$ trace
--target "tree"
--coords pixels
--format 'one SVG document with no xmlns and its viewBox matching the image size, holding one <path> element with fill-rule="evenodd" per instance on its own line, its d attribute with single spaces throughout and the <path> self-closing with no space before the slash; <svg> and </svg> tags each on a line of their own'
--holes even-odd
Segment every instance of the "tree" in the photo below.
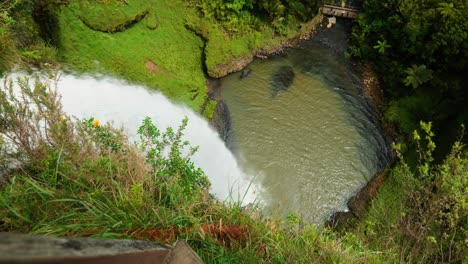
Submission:
<svg viewBox="0 0 468 264">
<path fill-rule="evenodd" d="M 404 82 L 406 86 L 410 86 L 411 85 L 414 89 L 421 85 L 422 84 L 432 79 L 432 75 L 433 71 L 429 69 L 427 69 L 425 65 L 412 65 L 412 67 L 408 68 L 404 71 L 408 74 L 404 81 Z"/>
<path fill-rule="evenodd" d="M 386 40 L 380 41 L 381 40 L 377 41 L 377 46 L 376 44 L 373 48 L 378 50 L 379 53 L 384 54 L 386 48 L 390 48 L 391 46 L 389 43 L 388 45 Z"/>
</svg>

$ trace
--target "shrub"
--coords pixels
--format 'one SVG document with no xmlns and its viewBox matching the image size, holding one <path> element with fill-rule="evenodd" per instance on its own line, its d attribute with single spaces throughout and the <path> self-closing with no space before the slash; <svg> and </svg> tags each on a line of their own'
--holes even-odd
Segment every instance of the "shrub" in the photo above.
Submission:
<svg viewBox="0 0 468 264">
<path fill-rule="evenodd" d="M 436 165 L 433 156 L 436 146 L 433 140 L 432 124 L 421 122 L 420 129 L 413 131 L 413 136 L 418 156 L 418 162 L 413 169 L 404 161 L 399 144 L 395 146 L 401 162 L 392 169 L 391 176 L 377 198 L 373 203 L 369 216 L 358 228 L 357 234 L 373 249 L 388 252 L 389 255 L 394 255 L 393 260 L 398 258 L 403 262 L 426 263 L 460 263 L 467 260 L 466 240 L 468 217 L 467 199 L 468 187 L 468 154 L 465 146 L 459 141 L 454 144 L 451 151 L 442 163 Z"/>
</svg>

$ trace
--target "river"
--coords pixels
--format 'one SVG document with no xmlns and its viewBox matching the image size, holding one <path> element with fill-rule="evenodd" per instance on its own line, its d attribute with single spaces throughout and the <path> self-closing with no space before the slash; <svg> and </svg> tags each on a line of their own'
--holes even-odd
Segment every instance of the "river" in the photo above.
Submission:
<svg viewBox="0 0 468 264">
<path fill-rule="evenodd" d="M 340 53 L 316 41 L 311 41 L 280 55 L 271 57 L 265 60 L 254 61 L 244 73 L 233 74 L 222 79 L 220 83 L 221 92 L 231 114 L 232 129 L 228 137 L 228 145 L 249 175 L 256 175 L 261 192 L 257 197 L 263 202 L 267 213 L 275 215 L 286 215 L 293 212 L 314 223 L 322 223 L 333 211 L 346 211 L 346 201 L 374 176 L 388 161 L 389 146 L 380 128 L 378 120 L 363 95 L 359 79 L 349 67 L 349 61 Z M 333 35 L 334 39 L 342 39 L 343 32 L 338 30 L 339 36 Z"/>
</svg>

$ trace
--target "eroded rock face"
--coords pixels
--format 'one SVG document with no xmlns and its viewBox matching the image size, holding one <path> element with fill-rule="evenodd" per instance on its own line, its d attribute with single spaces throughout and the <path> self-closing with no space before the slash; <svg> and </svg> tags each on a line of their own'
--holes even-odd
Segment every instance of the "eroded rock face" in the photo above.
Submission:
<svg viewBox="0 0 468 264">
<path fill-rule="evenodd" d="M 222 100 L 218 100 L 217 103 L 214 114 L 213 118 L 210 123 L 218 132 L 220 136 L 224 142 L 227 142 L 231 132 L 232 127 L 231 123 L 231 119 L 228 107 L 224 101 Z"/>
<path fill-rule="evenodd" d="M 232 59 L 232 60 L 224 64 L 221 64 L 214 67 L 208 67 L 207 72 L 210 77 L 215 78 L 220 78 L 225 76 L 229 74 L 230 73 L 237 72 L 243 69 L 245 66 L 253 61 L 253 55 L 247 55 L 249 56 L 244 56 Z"/>
<path fill-rule="evenodd" d="M 347 205 L 348 205 L 349 211 L 345 212 L 336 212 L 330 216 L 330 218 L 326 221 L 325 226 L 338 229 L 342 228 L 347 229 L 353 226 L 354 221 L 360 220 L 364 218 L 370 205 L 372 200 L 377 196 L 379 190 L 384 184 L 385 179 L 388 175 L 388 171 L 385 170 L 378 174 L 361 189 L 357 194 L 350 198 Z"/>
<path fill-rule="evenodd" d="M 271 81 L 271 85 L 270 90 L 272 98 L 273 97 L 277 96 L 278 92 L 281 91 L 287 91 L 294 81 L 295 75 L 293 67 L 289 66 L 281 66 L 275 73 L 272 77 Z"/>
</svg>

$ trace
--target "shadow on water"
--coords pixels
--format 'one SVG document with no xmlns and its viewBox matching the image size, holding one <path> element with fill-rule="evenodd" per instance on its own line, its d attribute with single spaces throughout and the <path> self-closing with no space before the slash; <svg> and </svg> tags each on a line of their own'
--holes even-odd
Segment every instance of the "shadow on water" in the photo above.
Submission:
<svg viewBox="0 0 468 264">
<path fill-rule="evenodd" d="M 295 77 L 294 68 L 290 66 L 282 66 L 277 70 L 276 70 L 271 79 L 271 83 L 270 92 L 272 97 L 276 97 L 279 91 L 287 91 L 290 87 L 293 82 Z"/>
</svg>

